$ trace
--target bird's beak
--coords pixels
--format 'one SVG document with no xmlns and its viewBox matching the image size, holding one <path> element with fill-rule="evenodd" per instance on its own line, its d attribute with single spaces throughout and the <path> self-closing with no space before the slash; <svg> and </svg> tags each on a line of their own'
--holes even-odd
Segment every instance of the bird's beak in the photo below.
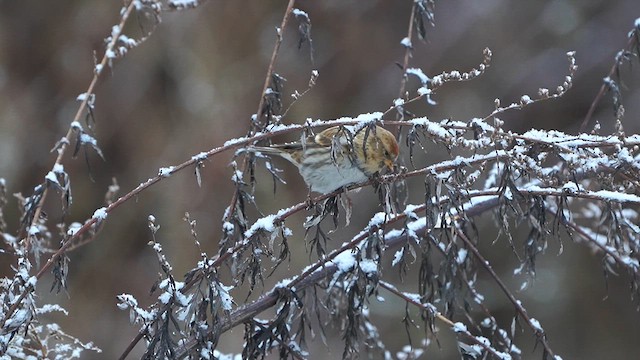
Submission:
<svg viewBox="0 0 640 360">
<path fill-rule="evenodd" d="M 387 158 L 384 162 L 386 167 L 387 167 L 390 172 L 393 172 L 394 168 L 394 162 L 392 160 L 388 159 Z"/>
</svg>

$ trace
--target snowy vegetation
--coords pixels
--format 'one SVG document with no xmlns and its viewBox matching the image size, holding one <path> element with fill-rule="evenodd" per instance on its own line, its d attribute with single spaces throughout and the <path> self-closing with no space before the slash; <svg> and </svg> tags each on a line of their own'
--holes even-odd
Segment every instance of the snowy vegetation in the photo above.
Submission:
<svg viewBox="0 0 640 360">
<path fill-rule="evenodd" d="M 273 51 L 255 113 L 246 115 L 246 136 L 230 139 L 173 165 L 157 163 L 158 171 L 133 189 L 119 189 L 116 183 L 107 190 L 107 203 L 86 214 L 86 221 L 53 223 L 43 215 L 43 205 L 58 195 L 63 213 L 72 207 L 72 177 L 65 166 L 70 153 L 95 155 L 108 160 L 90 123 L 101 108 L 95 104 L 99 81 L 153 36 L 166 12 L 197 11 L 208 2 L 192 0 L 133 0 L 121 9 L 119 22 L 110 29 L 94 66 L 94 77 L 87 89 L 78 89 L 79 108 L 66 133 L 53 147 L 57 157 L 39 184 L 20 200 L 21 221 L 17 228 L 10 228 L 0 215 L 3 261 L 10 259 L 13 274 L 0 280 L 0 358 L 80 358 L 102 350 L 78 334 L 68 334 L 41 315 L 53 312 L 67 313 L 61 305 L 43 303 L 37 294 L 44 290 L 67 291 L 70 250 L 107 240 L 98 233 L 125 204 L 145 195 L 150 187 L 176 176 L 193 176 L 200 187 L 206 180 L 202 169 L 223 154 L 234 156 L 227 170 L 236 191 L 214 204 L 225 210 L 215 255 L 202 252 L 185 275 L 175 272 L 159 236 L 161 225 L 155 215 L 139 214 L 148 221 L 149 250 L 156 257 L 160 275 L 156 283 L 148 285 L 156 302 L 146 307 L 133 294 L 121 293 L 115 302 L 139 332 L 121 352 L 124 359 L 137 347 L 145 358 L 189 358 L 218 359 L 275 357 L 300 359 L 321 357 L 308 352 L 309 341 L 325 338 L 325 332 L 339 332 L 343 341 L 342 358 L 358 358 L 366 350 L 374 358 L 416 358 L 435 345 L 437 332 L 455 333 L 460 358 L 522 359 L 522 343 L 536 342 L 537 357 L 561 359 L 538 316 L 517 298 L 535 277 L 539 258 L 553 245 L 561 254 L 567 241 L 589 248 L 601 262 L 603 273 L 627 278 L 630 296 L 636 303 L 640 297 L 640 229 L 637 209 L 640 203 L 640 135 L 626 132 L 619 67 L 638 61 L 640 46 L 640 21 L 630 25 L 627 47 L 616 54 L 610 74 L 603 74 L 602 90 L 593 100 L 593 105 L 613 100 L 614 131 L 606 134 L 588 112 L 578 133 L 533 129 L 518 133 L 504 124 L 503 115 L 561 100 L 573 87 L 581 56 L 566 48 L 566 65 L 558 83 L 506 103 L 496 98 L 492 112 L 469 119 L 431 119 L 424 109 L 438 106 L 437 90 L 454 82 L 480 81 L 487 71 L 501 71 L 492 65 L 492 50 L 485 49 L 472 69 L 450 69 L 434 75 L 412 56 L 415 47 L 430 45 L 423 41 L 438 23 L 434 1 L 416 0 L 407 16 L 407 34 L 396 40 L 405 55 L 399 65 L 400 93 L 380 109 L 349 117 L 296 121 L 286 117 L 290 108 L 312 93 L 321 73 L 310 68 L 308 90 L 286 94 L 283 77 L 274 71 L 284 37 L 299 37 L 300 56 L 313 59 L 312 13 L 298 9 L 295 0 L 290 0 L 274 35 Z M 255 193 L 257 170 L 272 175 L 275 193 L 296 179 L 294 174 L 283 174 L 271 158 L 246 150 L 253 145 L 269 146 L 273 138 L 287 134 L 303 137 L 336 125 L 361 129 L 378 125 L 395 130 L 403 149 L 394 171 L 325 195 L 312 193 L 274 213 L 262 214 Z M 371 303 L 395 298 L 407 315 L 397 321 L 407 333 L 403 351 L 391 351 L 372 316 Z M 379 208 L 364 227 L 347 237 L 336 237 L 332 230 L 346 227 L 359 208 L 349 197 L 354 189 L 373 186 L 379 199 Z M 507 247 L 518 265 L 512 269 L 521 284 L 513 289 L 494 268 L 479 244 Z M 277 279 L 273 288 L 264 283 L 290 260 L 293 246 L 307 246 L 309 265 L 289 278 Z M 244 346 L 231 356 L 218 350 L 221 336 L 233 329 L 244 332 Z M 510 322 L 497 320 L 486 292 L 509 301 L 514 312 Z M 434 145 L 447 150 L 451 158 L 425 165 L 413 160 Z M 124 28 L 144 18 L 146 34 L 138 38 L 125 34 Z M 198 222 L 186 215 L 191 241 L 199 247 Z M 0 206 L 6 206 L 11 191 L 0 180 Z M 425 184 L 419 193 L 406 185 L 407 179 L 421 179 Z M 500 234 L 499 239 L 487 238 L 481 218 Z M 481 274 L 492 281 L 491 290 L 477 280 Z M 292 218 L 302 213 L 306 220 L 294 228 Z M 419 115 L 408 109 L 414 105 L 426 112 Z M 53 273 L 53 285 L 40 280 Z M 416 340 L 413 328 L 420 328 L 422 337 Z M 243 288 L 247 297 L 233 294 Z"/>
</svg>

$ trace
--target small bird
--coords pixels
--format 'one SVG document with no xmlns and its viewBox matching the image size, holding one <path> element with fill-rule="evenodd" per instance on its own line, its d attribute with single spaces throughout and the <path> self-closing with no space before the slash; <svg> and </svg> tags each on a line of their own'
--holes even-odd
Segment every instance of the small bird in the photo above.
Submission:
<svg viewBox="0 0 640 360">
<path fill-rule="evenodd" d="M 379 126 L 374 129 L 365 127 L 355 133 L 347 127 L 336 126 L 327 129 L 314 136 L 309 137 L 303 142 L 289 143 L 267 147 L 252 147 L 251 151 L 269 155 L 277 155 L 287 160 L 296 166 L 311 191 L 327 194 L 343 186 L 368 180 L 372 175 L 386 168 L 392 170 L 396 159 L 399 153 L 399 147 L 395 137 L 392 133 Z"/>
</svg>

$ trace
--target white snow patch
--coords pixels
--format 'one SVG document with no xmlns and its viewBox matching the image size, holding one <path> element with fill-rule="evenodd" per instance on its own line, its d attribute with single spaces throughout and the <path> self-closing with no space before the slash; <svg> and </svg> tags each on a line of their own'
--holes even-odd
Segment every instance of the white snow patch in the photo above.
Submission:
<svg viewBox="0 0 640 360">
<path fill-rule="evenodd" d="M 163 167 L 159 169 L 158 175 L 162 177 L 169 177 L 175 169 L 174 165 L 169 167 Z"/>
<path fill-rule="evenodd" d="M 96 210 L 93 215 L 92 218 L 96 219 L 100 221 L 106 219 L 108 214 L 107 212 L 107 208 L 105 207 L 103 207 Z"/>
</svg>

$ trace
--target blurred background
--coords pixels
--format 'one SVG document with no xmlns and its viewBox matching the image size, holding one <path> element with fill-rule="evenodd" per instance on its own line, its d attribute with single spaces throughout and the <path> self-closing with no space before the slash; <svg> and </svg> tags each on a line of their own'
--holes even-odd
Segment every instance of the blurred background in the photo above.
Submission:
<svg viewBox="0 0 640 360">
<path fill-rule="evenodd" d="M 107 161 L 89 152 L 90 171 L 82 153 L 74 160 L 69 150 L 63 164 L 70 176 L 74 202 L 65 220 L 83 222 L 104 204 L 104 195 L 115 176 L 123 194 L 157 173 L 159 167 L 175 165 L 247 132 L 249 117 L 256 112 L 269 59 L 287 1 L 215 1 L 193 10 L 166 13 L 150 38 L 105 72 L 96 89 L 95 135 Z M 556 88 L 568 73 L 567 51 L 575 50 L 579 68 L 573 87 L 563 99 L 543 102 L 502 116 L 508 129 L 520 132 L 535 128 L 576 133 L 593 100 L 640 13 L 638 0 L 556 0 L 550 1 L 460 0 L 436 2 L 435 27 L 427 29 L 427 41 L 412 40 L 415 49 L 410 65 L 432 75 L 451 70 L 467 71 L 481 63 L 485 46 L 494 52 L 490 69 L 477 80 L 443 86 L 434 96 L 437 106 L 417 105 L 409 110 L 435 121 L 447 118 L 464 121 L 490 114 L 498 97 L 505 106 L 526 94 L 535 97 L 538 87 Z M 104 349 L 96 358 L 117 358 L 137 332 L 137 325 L 129 325 L 129 314 L 116 308 L 116 294 L 131 293 L 144 305 L 155 302 L 149 291 L 160 270 L 148 243 L 147 215 L 154 214 L 161 228 L 156 236 L 179 278 L 198 262 L 200 250 L 195 246 L 183 217 L 186 211 L 196 220 L 200 244 L 209 255 L 215 254 L 221 231 L 221 218 L 233 191 L 229 164 L 232 154 L 222 154 L 205 163 L 200 189 L 191 168 L 157 184 L 114 212 L 95 241 L 70 253 L 68 294 L 49 293 L 49 276 L 38 282 L 40 301 L 59 303 L 69 311 L 69 317 L 51 315 L 67 332 Z M 56 157 L 49 150 L 65 134 L 79 106 L 76 96 L 85 92 L 92 77 L 94 50 L 101 58 L 106 37 L 117 22 L 122 3 L 88 0 L 60 2 L 0 1 L 0 176 L 6 179 L 8 192 L 29 195 L 51 168 Z M 388 109 L 399 91 L 404 50 L 400 42 L 406 35 L 412 1 L 299 1 L 295 6 L 311 15 L 314 63 L 310 60 L 308 43 L 298 50 L 297 22 L 290 21 L 275 70 L 285 78 L 285 108 L 290 102 L 289 93 L 305 90 L 313 68 L 320 72 L 316 87 L 292 107 L 283 123 L 299 123 L 308 118 L 325 120 Z M 504 241 L 491 245 L 497 234 L 489 216 L 481 230 L 481 249 L 531 314 L 541 322 L 555 351 L 565 359 L 627 358 L 640 352 L 640 316 L 630 295 L 626 276 L 604 278 L 599 254 L 594 256 L 585 246 L 565 241 L 563 254 L 554 240 L 538 264 L 538 276 L 530 288 L 517 292 L 523 278 L 511 275 L 517 262 Z M 269 174 L 261 170 L 255 199 L 264 215 L 306 200 L 307 188 L 292 166 L 280 161 L 288 186 L 278 185 L 275 196 Z M 405 306 L 390 294 L 385 303 L 372 303 L 373 315 L 390 350 L 396 352 L 408 343 L 401 322 Z M 282 277 L 291 277 L 311 262 L 300 224 L 306 214 L 300 214 L 286 222 L 295 232 L 289 240 L 294 256 L 265 283 L 265 290 Z M 640 78 L 637 69 L 623 67 L 626 134 L 639 132 Z M 334 236 L 332 248 L 360 229 L 380 207 L 370 187 L 351 196 L 356 210 L 351 225 Z M 504 328 L 509 329 L 513 308 L 481 270 L 480 288 Z M 456 358 L 455 337 L 444 327 L 438 335 L 442 348 L 432 343 L 427 359 Z M 329 354 L 319 338 L 309 344 L 312 359 L 339 358 L 343 351 L 339 335 L 330 336 Z M 607 95 L 594 114 L 605 132 L 613 130 L 613 105 Z M 242 352 L 242 327 L 221 338 L 220 351 Z M 426 144 L 429 155 L 416 158 L 417 167 L 453 156 L 434 144 Z M 52 193 L 45 208 L 52 228 L 60 219 L 60 198 Z M 525 359 L 534 358 L 535 339 L 529 331 L 517 337 Z M 17 200 L 12 197 L 5 210 L 10 232 L 18 228 Z M 422 203 L 423 178 L 409 180 L 411 203 Z M 125 34 L 136 39 L 149 21 L 131 21 Z M 0 253 L 0 274 L 8 274 L 14 258 Z M 247 293 L 240 289 L 231 293 L 240 304 Z M 409 276 L 403 290 L 417 291 Z M 389 268 L 385 276 L 395 282 L 396 271 Z M 411 78 L 407 88 L 414 92 L 419 84 Z M 130 358 L 142 355 L 139 345 Z"/>
</svg>

